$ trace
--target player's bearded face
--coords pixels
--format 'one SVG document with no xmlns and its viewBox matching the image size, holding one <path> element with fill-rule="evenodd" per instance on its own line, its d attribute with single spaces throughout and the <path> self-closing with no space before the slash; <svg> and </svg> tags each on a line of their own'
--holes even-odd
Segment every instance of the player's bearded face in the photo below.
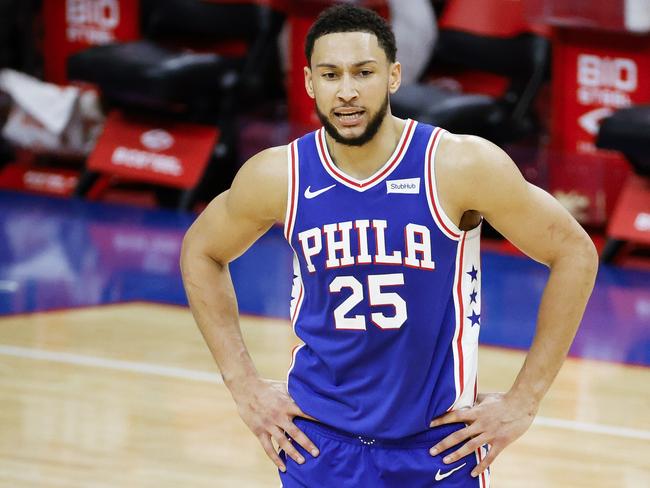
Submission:
<svg viewBox="0 0 650 488">
<path fill-rule="evenodd" d="M 330 121 L 330 117 L 337 117 L 333 110 L 330 116 L 322 112 L 316 103 L 316 111 L 320 121 L 329 135 L 337 142 L 343 144 L 353 146 L 360 146 L 373 139 L 380 127 L 386 115 L 388 107 L 389 97 L 387 92 L 384 101 L 379 108 L 374 114 L 367 114 L 368 120 L 365 129 L 361 134 L 354 136 L 346 136 L 340 133 L 334 124 Z M 352 109 L 353 107 L 347 107 Z"/>
<path fill-rule="evenodd" d="M 399 63 L 390 63 L 384 51 L 380 46 L 375 35 L 365 32 L 344 32 L 323 35 L 315 41 L 309 68 L 305 67 L 305 80 L 308 93 L 315 101 L 316 112 L 328 135 L 338 143 L 350 146 L 361 146 L 372 140 L 381 128 L 383 123 L 390 111 L 389 94 L 394 92 L 399 85 Z"/>
</svg>

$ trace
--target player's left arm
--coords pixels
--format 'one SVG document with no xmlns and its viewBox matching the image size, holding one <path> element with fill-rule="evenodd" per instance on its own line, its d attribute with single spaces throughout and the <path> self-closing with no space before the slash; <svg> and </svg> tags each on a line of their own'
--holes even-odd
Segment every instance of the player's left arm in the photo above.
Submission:
<svg viewBox="0 0 650 488">
<path fill-rule="evenodd" d="M 485 443 L 492 444 L 488 455 L 471 473 L 476 477 L 487 468 L 502 450 L 525 432 L 531 424 L 541 401 L 563 364 L 580 322 L 593 287 L 598 267 L 598 256 L 590 238 L 570 214 L 549 194 L 526 181 L 506 153 L 496 146 L 481 138 L 448 134 L 443 141 L 445 153 L 459 155 L 453 173 L 464 183 L 456 185 L 452 204 L 458 208 L 478 210 L 491 225 L 528 256 L 550 267 L 550 275 L 544 291 L 538 313 L 535 336 L 525 361 L 509 392 L 480 395 L 473 408 L 449 412 L 433 421 L 432 426 L 455 422 L 465 422 L 468 426 L 449 436 L 431 449 L 433 456 L 467 440 L 466 444 L 444 458 L 444 462 L 451 463 L 469 454 Z"/>
</svg>

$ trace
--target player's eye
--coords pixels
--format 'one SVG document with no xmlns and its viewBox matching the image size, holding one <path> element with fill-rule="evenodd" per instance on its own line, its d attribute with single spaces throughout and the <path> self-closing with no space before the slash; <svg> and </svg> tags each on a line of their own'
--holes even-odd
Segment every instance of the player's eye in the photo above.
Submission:
<svg viewBox="0 0 650 488">
<path fill-rule="evenodd" d="M 322 77 L 329 80 L 334 79 L 336 78 L 336 74 L 332 72 L 327 72 L 322 74 Z"/>
<path fill-rule="evenodd" d="M 363 70 L 359 72 L 362 77 L 367 77 L 371 75 L 372 73 L 372 71 L 370 70 Z"/>
</svg>

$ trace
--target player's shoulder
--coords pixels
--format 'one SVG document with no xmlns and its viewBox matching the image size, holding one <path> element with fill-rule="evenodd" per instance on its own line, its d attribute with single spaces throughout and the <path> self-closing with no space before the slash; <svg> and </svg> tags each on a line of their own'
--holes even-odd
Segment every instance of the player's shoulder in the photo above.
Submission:
<svg viewBox="0 0 650 488">
<path fill-rule="evenodd" d="M 283 219 L 287 195 L 288 173 L 287 169 L 288 145 L 264 149 L 247 160 L 238 171 L 230 188 L 228 201 L 231 206 L 237 206 L 242 210 L 247 209 L 253 214 L 260 214 L 268 218 L 273 218 L 279 221 Z"/>
<path fill-rule="evenodd" d="M 467 176 L 468 174 L 498 171 L 511 163 L 505 152 L 495 144 L 479 136 L 452 133 L 444 130 L 436 154 L 436 168 L 441 171 L 450 172 L 457 176 Z"/>
<path fill-rule="evenodd" d="M 254 155 L 243 164 L 236 175 L 233 185 L 239 186 L 244 185 L 253 187 L 260 191 L 266 188 L 277 190 L 276 186 L 284 187 L 287 183 L 288 146 L 284 145 L 265 149 Z"/>
<path fill-rule="evenodd" d="M 482 210 L 487 202 L 491 201 L 498 197 L 505 196 L 510 190 L 518 187 L 521 176 L 515 164 L 503 150 L 492 142 L 478 136 L 455 134 L 446 132 L 440 142 L 435 158 L 436 181 L 440 192 L 444 195 L 450 208 L 458 208 L 464 211 L 470 209 Z M 506 193 L 498 196 L 497 193 Z"/>
<path fill-rule="evenodd" d="M 270 176 L 276 173 L 286 176 L 287 171 L 288 145 L 282 145 L 268 148 L 259 152 L 246 161 L 241 168 L 251 175 L 257 175 L 265 177 Z"/>
</svg>

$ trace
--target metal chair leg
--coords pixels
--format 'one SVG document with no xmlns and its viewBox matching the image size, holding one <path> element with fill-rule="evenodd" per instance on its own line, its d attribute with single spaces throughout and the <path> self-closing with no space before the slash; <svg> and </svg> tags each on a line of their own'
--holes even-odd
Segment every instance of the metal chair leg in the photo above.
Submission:
<svg viewBox="0 0 650 488">
<path fill-rule="evenodd" d="M 613 261 L 614 257 L 618 253 L 625 243 L 625 241 L 617 239 L 609 238 L 606 243 L 604 248 L 601 254 L 601 260 L 606 263 Z"/>
</svg>

